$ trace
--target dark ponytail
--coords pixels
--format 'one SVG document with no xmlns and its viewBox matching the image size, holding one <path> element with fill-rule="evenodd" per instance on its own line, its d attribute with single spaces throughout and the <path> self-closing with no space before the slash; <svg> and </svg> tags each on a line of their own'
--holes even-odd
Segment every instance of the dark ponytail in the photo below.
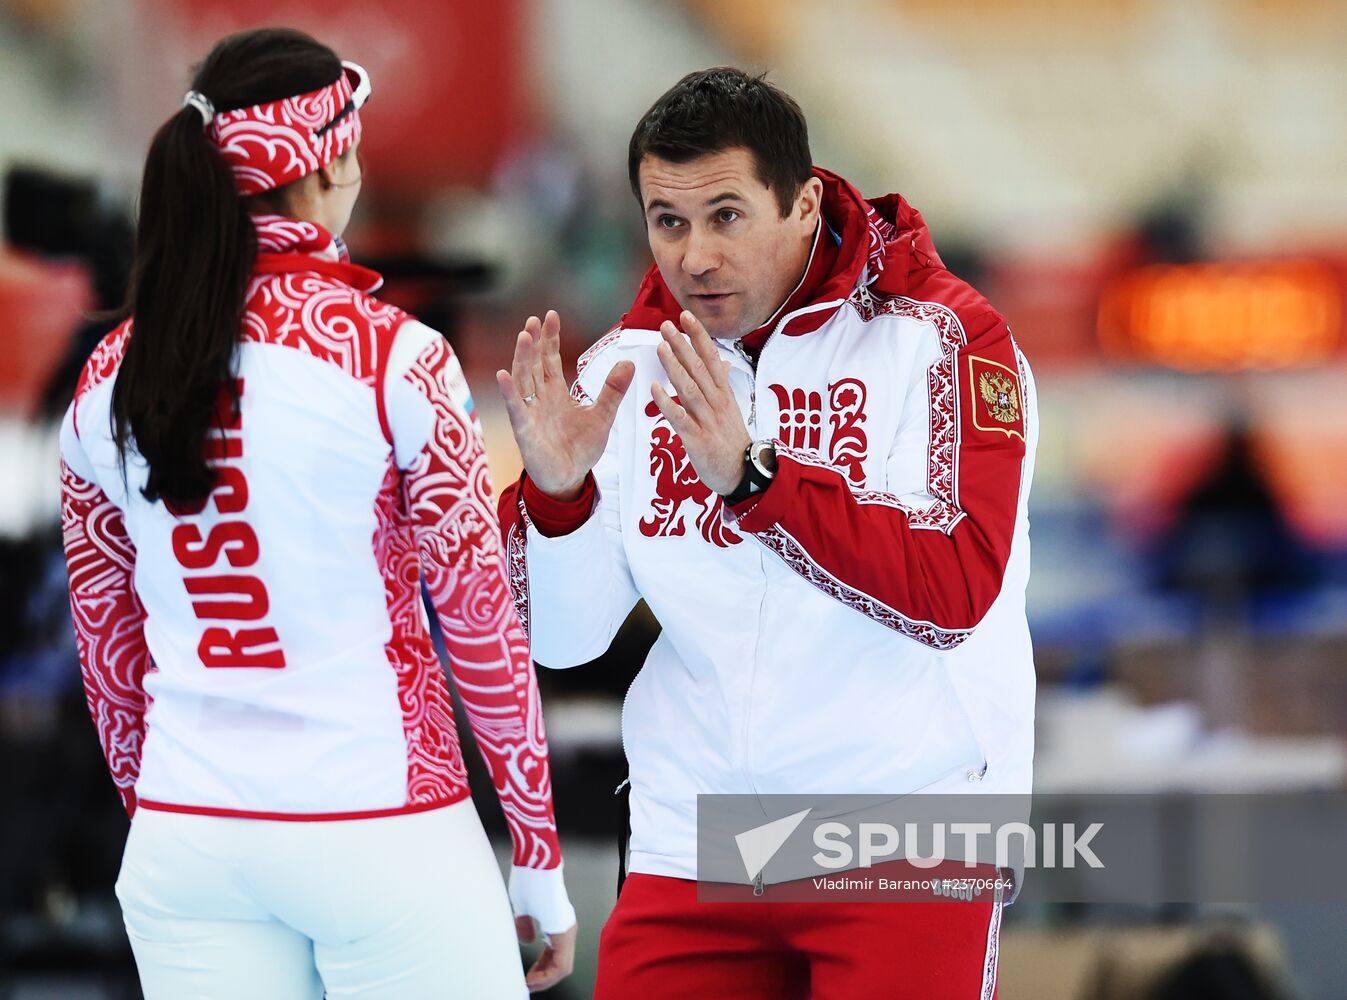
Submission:
<svg viewBox="0 0 1347 1000">
<path fill-rule="evenodd" d="M 198 110 L 185 106 L 158 129 L 147 155 L 140 197 L 136 247 L 127 304 L 134 326 L 113 389 L 111 415 L 113 436 L 123 460 L 132 446 L 149 466 L 145 498 L 189 507 L 199 505 L 214 487 L 215 473 L 204 457 L 211 424 L 220 422 L 222 390 L 236 403 L 232 362 L 245 308 L 245 294 L 257 252 L 248 203 L 238 195 L 230 168 L 211 145 Z M 334 52 L 302 33 L 286 29 L 260 29 L 231 36 L 218 43 L 196 73 L 191 87 L 210 99 L 218 113 L 306 93 L 334 82 L 343 70 Z"/>
</svg>

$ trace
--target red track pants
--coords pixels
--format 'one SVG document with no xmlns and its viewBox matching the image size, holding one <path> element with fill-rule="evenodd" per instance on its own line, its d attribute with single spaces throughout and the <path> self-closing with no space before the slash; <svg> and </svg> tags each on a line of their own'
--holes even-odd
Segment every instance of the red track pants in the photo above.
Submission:
<svg viewBox="0 0 1347 1000">
<path fill-rule="evenodd" d="M 692 997 L 720 1000 L 856 1000 L 860 998 L 895 998 L 899 1000 L 994 1000 L 1001 906 L 990 893 L 974 901 L 862 902 L 698 902 L 696 881 L 633 873 L 625 882 L 620 898 L 601 935 L 595 1000 L 682 1000 Z"/>
</svg>

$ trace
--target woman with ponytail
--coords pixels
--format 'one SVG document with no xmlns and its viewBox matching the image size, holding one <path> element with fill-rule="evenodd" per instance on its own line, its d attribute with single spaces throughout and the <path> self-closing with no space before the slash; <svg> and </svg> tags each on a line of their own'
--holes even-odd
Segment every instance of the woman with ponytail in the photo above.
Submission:
<svg viewBox="0 0 1347 1000">
<path fill-rule="evenodd" d="M 366 72 L 300 32 L 267 28 L 224 38 L 201 65 L 181 108 L 156 133 L 146 160 L 127 318 L 90 358 L 62 428 L 63 521 L 71 600 L 88 701 L 115 783 L 133 820 L 117 889 L 147 999 L 520 997 L 569 973 L 576 939 L 553 816 L 547 747 L 526 634 L 510 594 L 478 421 L 458 362 L 441 336 L 373 297 L 379 276 L 349 262 L 340 238 L 360 189 L 360 109 L 371 92 Z M 423 581 L 434 602 L 457 684 L 515 845 L 508 895 L 470 797 L 444 676 L 433 652 L 420 594 Z M 511 903 L 520 940 L 532 939 L 535 921 L 550 943 L 525 980 L 511 929 Z"/>
</svg>

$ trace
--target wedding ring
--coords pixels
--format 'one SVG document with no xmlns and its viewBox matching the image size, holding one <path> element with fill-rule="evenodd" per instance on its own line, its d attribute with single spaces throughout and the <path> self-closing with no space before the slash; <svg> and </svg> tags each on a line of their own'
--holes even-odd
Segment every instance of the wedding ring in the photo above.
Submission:
<svg viewBox="0 0 1347 1000">
<path fill-rule="evenodd" d="M 531 393 L 522 397 L 523 402 L 527 405 L 533 405 L 537 399 L 536 393 Z"/>
</svg>

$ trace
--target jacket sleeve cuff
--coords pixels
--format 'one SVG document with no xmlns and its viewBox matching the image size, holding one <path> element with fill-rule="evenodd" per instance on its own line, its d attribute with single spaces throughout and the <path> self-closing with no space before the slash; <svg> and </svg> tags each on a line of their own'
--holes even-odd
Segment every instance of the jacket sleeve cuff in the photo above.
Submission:
<svg viewBox="0 0 1347 1000">
<path fill-rule="evenodd" d="M 749 532 L 762 531 L 776 525 L 789 508 L 792 498 L 798 496 L 800 466 L 796 461 L 778 450 L 777 459 L 777 471 L 770 485 L 762 492 L 750 497 L 731 508 L 739 528 Z"/>
<path fill-rule="evenodd" d="M 541 869 L 513 866 L 510 873 L 508 887 L 510 902 L 516 916 L 528 916 L 537 920 L 542 931 L 548 934 L 565 932 L 576 925 L 576 914 L 567 894 L 563 879 L 563 865 L 559 863 L 555 868 Z"/>
<path fill-rule="evenodd" d="M 522 497 L 530 519 L 539 532 L 546 537 L 556 537 L 569 534 L 583 525 L 593 513 L 597 497 L 597 485 L 591 472 L 585 479 L 580 496 L 571 501 L 558 500 L 549 496 L 539 489 L 525 474 L 522 479 Z"/>
<path fill-rule="evenodd" d="M 764 491 L 753 495 L 733 505 L 729 505 L 729 510 L 735 521 L 741 520 L 746 515 L 757 506 L 764 496 L 766 491 Z"/>
</svg>

